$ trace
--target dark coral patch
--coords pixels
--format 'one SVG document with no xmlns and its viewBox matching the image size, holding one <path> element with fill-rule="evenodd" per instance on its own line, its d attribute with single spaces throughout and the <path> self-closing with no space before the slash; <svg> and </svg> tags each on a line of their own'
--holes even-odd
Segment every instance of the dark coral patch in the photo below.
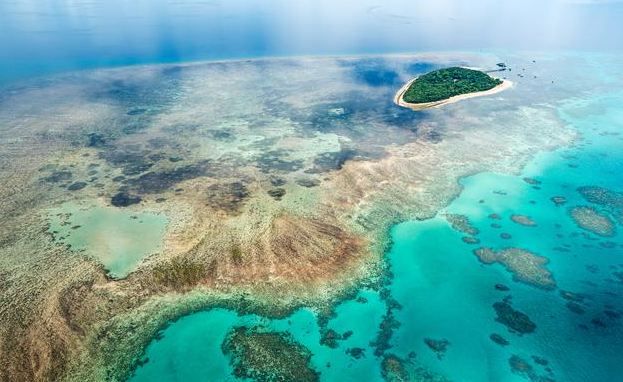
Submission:
<svg viewBox="0 0 623 382">
<path fill-rule="evenodd" d="M 282 332 L 265 332 L 258 328 L 236 327 L 229 333 L 222 345 L 223 352 L 230 357 L 230 362 L 233 368 L 235 377 L 249 379 L 260 382 L 287 381 L 313 382 L 319 380 L 319 373 L 311 366 L 311 354 L 308 349 L 294 340 L 289 334 Z"/>
<path fill-rule="evenodd" d="M 282 188 L 273 188 L 275 189 L 268 190 L 267 193 L 276 200 L 281 200 L 282 197 L 286 194 L 286 190 Z"/>
<path fill-rule="evenodd" d="M 425 338 L 424 341 L 427 346 L 436 354 L 438 359 L 442 359 L 445 354 L 450 343 L 451 342 L 446 339 L 439 339 Z"/>
<path fill-rule="evenodd" d="M 346 350 L 347 355 L 348 354 L 355 359 L 359 359 L 365 356 L 365 349 L 358 347 L 354 347 Z"/>
<path fill-rule="evenodd" d="M 293 172 L 299 170 L 303 168 L 303 160 L 286 160 L 287 152 L 280 150 L 274 150 L 265 153 L 257 158 L 257 165 L 263 173 L 268 173 L 274 171 L 289 172 Z"/>
<path fill-rule="evenodd" d="M 538 185 L 542 183 L 542 182 L 536 179 L 528 177 L 525 177 L 523 178 L 524 182 L 525 182 L 531 185 Z"/>
<path fill-rule="evenodd" d="M 51 183 L 58 183 L 67 181 L 71 180 L 73 175 L 70 171 L 62 170 L 60 171 L 56 171 L 52 172 L 49 176 L 43 178 L 44 181 Z"/>
<path fill-rule="evenodd" d="M 510 342 L 500 335 L 496 333 L 492 333 L 489 338 L 495 343 L 501 346 L 506 346 L 510 344 Z"/>
<path fill-rule="evenodd" d="M 142 199 L 138 196 L 129 194 L 126 192 L 120 192 L 116 194 L 111 198 L 111 205 L 118 207 L 126 207 L 135 204 L 139 203 Z"/>
<path fill-rule="evenodd" d="M 272 177 L 270 180 L 271 185 L 272 185 L 276 187 L 280 187 L 286 184 L 288 182 L 284 179 L 279 177 Z"/>
<path fill-rule="evenodd" d="M 338 341 L 342 339 L 341 337 L 335 330 L 331 329 L 326 329 L 328 330 L 323 330 L 322 333 L 320 340 L 320 344 L 334 349 L 338 347 L 339 346 Z"/>
<path fill-rule="evenodd" d="M 526 334 L 534 332 L 536 328 L 536 324 L 530 320 L 530 318 L 524 313 L 514 309 L 508 302 L 503 301 L 494 303 L 493 306 L 497 314 L 496 321 L 506 326 L 511 331 L 520 334 Z"/>
<path fill-rule="evenodd" d="M 234 211 L 239 209 L 250 194 L 245 185 L 241 182 L 233 182 L 222 184 L 220 183 L 212 185 L 208 187 L 208 204 L 212 207 L 228 211 Z"/>
<path fill-rule="evenodd" d="M 80 182 L 71 183 L 67 188 L 67 190 L 71 191 L 75 191 L 80 190 L 87 186 L 87 183 L 78 181 Z"/>
<path fill-rule="evenodd" d="M 528 360 L 522 358 L 514 354 L 509 359 L 509 365 L 513 373 L 519 375 L 532 382 L 554 382 L 552 369 L 546 366 L 550 363 L 546 359 L 538 356 L 531 356 L 532 360 L 538 365 L 542 367 L 545 371 L 545 373 L 539 373 L 534 366 L 530 364 Z"/>
<path fill-rule="evenodd" d="M 146 153 L 134 149 L 134 147 L 127 147 L 129 148 L 106 151 L 101 151 L 99 154 L 100 158 L 105 160 L 114 167 L 121 168 L 123 174 L 127 176 L 137 175 L 146 171 L 154 165 L 147 157 Z"/>
<path fill-rule="evenodd" d="M 87 136 L 87 141 L 86 145 L 89 147 L 100 147 L 105 146 L 107 142 L 107 138 L 102 134 L 92 132 L 94 133 L 88 133 Z"/>
<path fill-rule="evenodd" d="M 297 179 L 295 183 L 303 187 L 309 188 L 318 186 L 320 183 L 317 179 L 307 178 L 303 178 L 301 179 Z"/>
<path fill-rule="evenodd" d="M 135 179 L 131 179 L 126 182 L 129 187 L 135 191 L 141 194 L 160 193 L 169 190 L 182 181 L 193 179 L 198 177 L 215 175 L 216 173 L 210 161 L 205 160 L 194 164 L 178 167 L 174 169 L 157 172 L 152 171 L 146 173 Z"/>
<path fill-rule="evenodd" d="M 509 291 L 510 289 L 509 287 L 503 284 L 495 284 L 495 289 L 499 291 Z"/>
<path fill-rule="evenodd" d="M 369 344 L 375 348 L 374 354 L 379 357 L 383 355 L 391 346 L 390 342 L 394 332 L 394 330 L 399 328 L 401 324 L 395 317 L 394 309 L 401 309 L 400 304 L 391 297 L 385 297 L 387 307 L 386 312 L 380 324 L 376 339 Z M 387 293 L 385 288 L 381 293 Z"/>
<path fill-rule="evenodd" d="M 318 173 L 341 169 L 345 162 L 353 159 L 358 157 L 357 152 L 352 149 L 342 149 L 341 151 L 335 152 L 329 152 L 323 153 L 314 159 L 314 165 L 311 169 L 305 171 L 311 173 Z"/>
</svg>

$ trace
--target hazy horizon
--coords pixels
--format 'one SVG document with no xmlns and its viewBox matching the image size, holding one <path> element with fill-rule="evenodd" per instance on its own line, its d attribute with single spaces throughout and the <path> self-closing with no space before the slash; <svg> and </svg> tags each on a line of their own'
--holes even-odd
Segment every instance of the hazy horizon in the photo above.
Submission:
<svg viewBox="0 0 623 382">
<path fill-rule="evenodd" d="M 423 1 L 391 1 L 383 4 L 375 0 L 331 2 L 325 0 L 288 2 L 284 0 L 260 1 L 256 0 L 140 1 L 129 3 L 120 0 L 104 1 L 30 1 L 4 1 L 0 5 L 0 83 L 30 76 L 82 68 L 92 68 L 134 64 L 274 56 L 327 55 L 461 50 L 534 51 L 584 50 L 610 52 L 623 50 L 623 44 L 611 35 L 623 35 L 623 26 L 618 22 L 623 16 L 623 2 L 590 0 L 512 1 L 501 3 L 491 0 L 472 2 L 446 0 L 432 3 Z"/>
</svg>

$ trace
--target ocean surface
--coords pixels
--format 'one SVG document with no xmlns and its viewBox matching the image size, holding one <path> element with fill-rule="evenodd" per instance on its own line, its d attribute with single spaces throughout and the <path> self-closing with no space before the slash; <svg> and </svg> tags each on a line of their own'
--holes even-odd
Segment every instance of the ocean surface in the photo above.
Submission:
<svg viewBox="0 0 623 382">
<path fill-rule="evenodd" d="M 385 343 L 385 351 L 403 362 L 414 380 L 495 381 L 614 381 L 623 379 L 623 90 L 615 85 L 610 92 L 590 92 L 590 78 L 621 84 L 623 3 L 619 1 L 509 1 L 502 5 L 492 0 L 477 2 L 378 2 L 369 0 L 336 2 L 246 1 L 121 1 L 0 1 L 0 86 L 17 86 L 29 79 L 64 72 L 115 66 L 275 56 L 334 55 L 435 51 L 512 52 L 524 50 L 549 51 L 548 61 L 556 61 L 558 52 L 573 52 L 577 59 L 592 62 L 592 72 L 577 87 L 589 90 L 557 97 L 566 101 L 554 103 L 558 117 L 579 135 L 573 145 L 537 155 L 519 174 L 478 173 L 461 179 L 462 192 L 432 219 L 401 222 L 391 229 L 392 246 L 385 256 L 388 266 L 387 281 L 381 290 L 362 289 L 337 305 L 327 322 L 319 323 L 317 313 L 303 307 L 286 318 L 275 319 L 218 308 L 191 314 L 169 324 L 149 346 L 131 381 L 236 381 L 230 361 L 221 346 L 232 327 L 260 326 L 268 330 L 286 332 L 312 352 L 312 363 L 323 381 L 382 381 L 381 358 L 374 354 Z M 545 288 L 521 281 L 500 263 L 486 264 L 473 253 L 481 246 L 498 250 L 517 247 L 545 258 L 557 287 Z M 590 223 L 611 222 L 611 233 L 579 226 L 572 216 L 573 207 L 587 207 L 599 214 Z M 472 228 L 471 241 L 447 220 L 449 213 L 466 217 Z M 322 336 L 329 330 L 344 336 L 333 346 L 323 345 Z M 155 230 L 163 229 L 162 217 L 144 216 L 147 225 Z M 128 263 L 110 265 L 121 276 L 139 260 L 131 258 Z M 511 219 L 514 214 L 530 217 L 531 225 L 519 224 Z M 76 214 L 74 224 L 89 225 L 91 216 Z M 512 319 L 526 323 L 526 315 L 533 329 L 515 328 Z M 499 307 L 511 308 L 511 317 L 501 318 Z M 93 226 L 79 240 L 87 240 L 97 233 Z M 574 61 L 560 53 L 561 66 Z M 601 54 L 585 50 L 608 51 L 605 65 Z M 102 219 L 117 219 L 102 212 Z M 573 84 L 573 76 L 563 80 Z M 81 241 L 70 243 L 80 248 Z"/>
<path fill-rule="evenodd" d="M 495 0 L 481 0 L 474 2 L 446 0 L 436 2 L 397 0 L 389 1 L 367 0 L 322 1 L 254 0 L 138 0 L 130 2 L 123 0 L 2 0 L 0 4 L 0 85 L 29 77 L 70 70 L 149 63 L 178 62 L 194 60 L 303 55 L 333 55 L 458 50 L 593 50 L 622 51 L 623 45 L 615 36 L 620 35 L 620 20 L 623 16 L 623 2 L 615 0 L 512 0 L 501 3 Z"/>
<path fill-rule="evenodd" d="M 231 367 L 220 346 L 232 327 L 259 325 L 271 330 L 286 331 L 313 353 L 312 362 L 324 381 L 349 380 L 383 381 L 379 358 L 375 357 L 375 344 L 384 317 L 390 308 L 397 323 L 392 331 L 387 352 L 409 361 L 415 370 L 422 368 L 454 381 L 615 381 L 623 376 L 623 301 L 623 245 L 622 224 L 618 224 L 614 236 L 603 237 L 578 227 L 570 215 L 571 207 L 588 205 L 604 212 L 614 220 L 622 208 L 588 202 L 578 191 L 579 187 L 596 186 L 623 192 L 623 134 L 623 113 L 619 106 L 623 100 L 623 92 L 580 97 L 558 107 L 559 116 L 582 136 L 575 146 L 537 155 L 519 175 L 480 173 L 462 179 L 463 192 L 434 218 L 423 221 L 408 221 L 394 226 L 391 231 L 393 244 L 387 256 L 390 266 L 389 297 L 364 288 L 353 298 L 339 304 L 326 327 L 340 334 L 351 331 L 352 335 L 333 348 L 321 345 L 321 329 L 313 312 L 303 308 L 285 319 L 273 320 L 254 315 L 239 316 L 236 312 L 219 309 L 192 314 L 173 323 L 148 348 L 145 355 L 146 363 L 137 369 L 132 381 L 170 380 L 175 381 L 234 381 Z M 497 249 L 518 247 L 546 257 L 558 289 L 548 290 L 517 281 L 499 264 L 485 265 L 472 252 L 479 245 Z M 514 310 L 525 313 L 537 327 L 530 334 L 513 331 L 498 320 L 493 304 L 508 301 Z M 461 240 L 466 235 L 453 229 L 443 214 L 463 214 L 479 232 L 477 246 Z M 509 218 L 514 214 L 528 215 L 537 225 L 531 226 L 517 224 Z M 447 342 L 446 350 L 436 351 L 426 344 L 427 339 Z M 363 357 L 353 358 L 348 349 L 363 348 Z M 501 345 L 491 339 L 492 334 L 499 334 L 509 344 Z M 566 198 L 562 205 L 551 200 L 557 196 Z M 421 380 L 435 380 L 425 375 Z"/>
</svg>

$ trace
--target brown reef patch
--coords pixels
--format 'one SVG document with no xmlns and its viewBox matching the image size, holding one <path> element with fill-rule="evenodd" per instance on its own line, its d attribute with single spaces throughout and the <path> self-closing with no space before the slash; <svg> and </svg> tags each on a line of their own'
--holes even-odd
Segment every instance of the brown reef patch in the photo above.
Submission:
<svg viewBox="0 0 623 382">
<path fill-rule="evenodd" d="M 536 328 L 536 324 L 530 320 L 530 318 L 524 313 L 513 308 L 509 302 L 503 301 L 492 304 L 497 316 L 496 321 L 504 325 L 512 332 L 514 332 L 520 335 L 532 333 Z"/>
<path fill-rule="evenodd" d="M 444 214 L 444 216 L 448 222 L 449 222 L 453 229 L 466 234 L 474 236 L 479 234 L 479 230 L 475 227 L 472 224 L 467 216 L 458 214 Z"/>
<path fill-rule="evenodd" d="M 596 235 L 604 237 L 612 237 L 616 234 L 615 224 L 608 215 L 604 214 L 589 206 L 576 206 L 569 209 L 569 214 L 575 222 L 577 226 Z"/>
<path fill-rule="evenodd" d="M 447 339 L 441 339 L 425 338 L 424 341 L 427 346 L 436 354 L 438 359 L 442 360 L 444 356 L 450 343 Z"/>
<path fill-rule="evenodd" d="M 311 352 L 302 345 L 296 342 L 287 333 L 277 332 L 265 332 L 258 328 L 237 327 L 233 329 L 222 344 L 223 352 L 230 357 L 230 362 L 234 370 L 234 375 L 239 378 L 251 379 L 258 382 L 282 381 L 313 382 L 319 380 L 319 374 L 311 365 Z"/>
<path fill-rule="evenodd" d="M 609 211 L 620 224 L 623 224 L 623 192 L 611 190 L 603 187 L 595 186 L 584 186 L 577 189 L 577 190 L 585 200 L 591 203 L 599 205 L 603 207 Z"/>
<path fill-rule="evenodd" d="M 537 255 L 527 250 L 519 248 L 507 248 L 496 251 L 490 248 L 483 247 L 473 251 L 482 263 L 487 264 L 500 263 L 508 270 L 513 273 L 513 279 L 544 289 L 554 289 L 556 284 L 550 271 L 545 267 L 549 260 L 545 257 Z"/>
<path fill-rule="evenodd" d="M 512 221 L 518 224 L 529 227 L 534 227 L 537 225 L 536 222 L 529 217 L 525 215 L 516 214 L 512 214 L 510 218 Z"/>
</svg>

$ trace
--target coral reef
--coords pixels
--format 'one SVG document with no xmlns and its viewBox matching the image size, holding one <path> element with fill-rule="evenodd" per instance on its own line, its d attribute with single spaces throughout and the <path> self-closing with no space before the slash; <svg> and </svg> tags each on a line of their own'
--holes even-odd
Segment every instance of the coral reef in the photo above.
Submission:
<svg viewBox="0 0 623 382">
<path fill-rule="evenodd" d="M 310 366 L 311 353 L 284 333 L 278 332 L 265 332 L 258 328 L 237 327 L 232 330 L 223 343 L 222 347 L 225 354 L 229 355 L 235 376 L 239 378 L 248 378 L 260 382 L 278 381 L 301 382 L 319 381 L 319 373 Z"/>
<path fill-rule="evenodd" d="M 463 215 L 455 214 L 445 214 L 444 216 L 449 223 L 451 224 L 452 228 L 458 231 L 469 235 L 474 236 L 479 234 L 479 230 L 471 224 L 467 216 Z"/>
<path fill-rule="evenodd" d="M 524 313 L 514 309 L 511 304 L 505 301 L 493 303 L 493 307 L 497 315 L 496 321 L 506 326 L 511 331 L 520 334 L 519 335 L 532 333 L 536 328 L 536 324 L 530 320 L 530 318 Z"/>
<path fill-rule="evenodd" d="M 437 357 L 437 358 L 441 360 L 445 354 L 450 343 L 447 339 L 439 339 L 425 338 L 424 341 L 427 346 L 434 352 L 436 353 Z"/>
<path fill-rule="evenodd" d="M 513 214 L 510 218 L 512 221 L 518 224 L 529 227 L 533 227 L 537 225 L 536 222 L 529 217 L 524 215 L 517 214 Z"/>
<path fill-rule="evenodd" d="M 322 309 L 359 284 L 376 280 L 382 270 L 382 256 L 388 245 L 388 228 L 397 221 L 434 217 L 461 189 L 458 178 L 481 171 L 516 173 L 535 153 L 568 144 L 575 137 L 551 108 L 512 99 L 502 106 L 494 103 L 433 116 L 401 109 L 391 104 L 392 89 L 383 90 L 354 80 L 352 68 L 343 63 L 360 61 L 315 58 L 133 67 L 73 73 L 39 81 L 14 90 L 0 100 L 0 126 L 9 144 L 0 145 L 0 251 L 0 275 L 7 280 L 0 288 L 0 380 L 60 380 L 91 381 L 127 379 L 151 339 L 171 320 L 202 308 L 222 306 L 276 316 L 305 304 Z M 85 254 L 103 243 L 92 243 L 82 249 L 67 244 L 89 225 L 71 230 L 71 236 L 52 232 L 50 211 L 67 203 L 111 209 L 135 216 L 138 225 L 145 213 L 165 216 L 169 224 L 151 243 L 161 243 L 132 264 L 124 278 L 109 278 L 110 263 Z M 386 58 L 399 68 L 413 64 L 415 57 Z M 388 314 L 385 328 L 396 325 Z M 107 229 L 117 224 L 114 220 L 103 225 Z"/>
<path fill-rule="evenodd" d="M 569 214 L 577 225 L 581 228 L 599 236 L 606 237 L 610 237 L 614 236 L 616 232 L 615 228 L 615 224 L 608 215 L 604 214 L 589 206 L 576 206 L 569 209 Z"/>
<path fill-rule="evenodd" d="M 490 335 L 490 339 L 495 343 L 501 346 L 506 346 L 510 344 L 511 343 L 502 336 L 496 333 L 494 333 Z"/>
<path fill-rule="evenodd" d="M 496 250 L 484 247 L 474 250 L 474 253 L 482 263 L 487 264 L 500 263 L 508 270 L 513 273 L 513 279 L 526 283 L 530 285 L 545 289 L 553 289 L 557 286 L 551 272 L 545 267 L 549 260 L 546 258 L 535 254 L 527 250 L 519 248 L 508 248 Z"/>
</svg>

